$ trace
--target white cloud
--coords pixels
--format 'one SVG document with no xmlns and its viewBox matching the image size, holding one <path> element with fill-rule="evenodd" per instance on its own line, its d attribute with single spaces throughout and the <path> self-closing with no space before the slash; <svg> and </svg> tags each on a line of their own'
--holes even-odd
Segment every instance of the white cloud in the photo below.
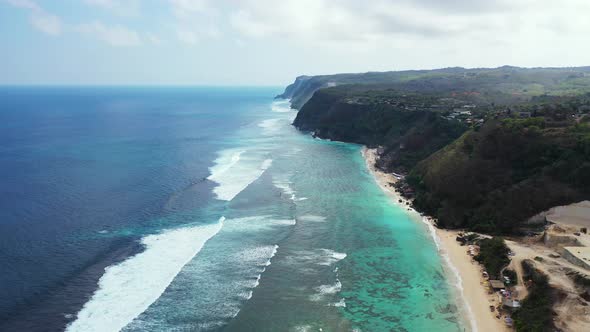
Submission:
<svg viewBox="0 0 590 332">
<path fill-rule="evenodd" d="M 179 29 L 176 32 L 178 40 L 182 42 L 190 45 L 194 45 L 198 43 L 199 39 L 199 38 L 195 32 L 194 31 Z"/>
<path fill-rule="evenodd" d="M 590 10 L 590 0 L 565 0 L 557 3 L 551 0 L 521 0 L 517 1 L 501 0 L 447 0 L 374 0 L 369 4 L 352 0 L 281 0 L 242 0 L 232 4 L 227 20 L 234 32 L 246 38 L 287 40 L 312 47 L 338 44 L 345 47 L 363 45 L 384 49 L 394 46 L 411 46 L 419 44 L 440 45 L 449 48 L 461 46 L 478 48 L 480 44 L 490 47 L 495 40 L 514 45 L 533 40 L 546 43 L 536 47 L 547 47 L 547 43 L 553 42 L 549 35 L 557 33 L 569 39 L 579 39 L 590 33 L 590 20 L 586 17 Z"/>
<path fill-rule="evenodd" d="M 202 69 L 218 81 L 234 75 L 236 81 L 252 79 L 262 82 L 270 76 L 277 77 L 306 73 L 427 68 L 450 66 L 494 66 L 506 64 L 525 66 L 587 65 L 590 46 L 587 41 L 590 30 L 590 0 L 369 0 L 164 0 L 86 0 L 70 1 L 68 7 L 50 0 L 0 0 L 0 5 L 7 4 L 26 13 L 32 27 L 46 34 L 76 33 L 115 46 L 161 45 L 171 48 L 183 43 L 200 47 L 165 54 L 167 64 L 180 67 L 178 75 L 188 80 L 198 76 L 185 69 L 198 55 L 208 60 Z M 62 22 L 58 14 L 65 16 L 70 6 L 89 20 Z M 103 10 L 118 16 L 98 19 Z M 232 48 L 238 52 L 221 52 Z M 232 72 L 219 71 L 219 66 Z"/>
<path fill-rule="evenodd" d="M 142 40 L 137 32 L 126 27 L 119 25 L 108 26 L 98 21 L 93 21 L 95 22 L 81 24 L 77 26 L 77 30 L 85 34 L 96 37 L 96 38 L 105 42 L 113 46 L 138 46 L 142 44 Z"/>
<path fill-rule="evenodd" d="M 30 22 L 34 27 L 43 32 L 47 34 L 55 36 L 60 34 L 62 29 L 62 24 L 60 18 L 54 15 L 46 13 L 33 13 L 30 17 Z"/>
<path fill-rule="evenodd" d="M 173 13 L 178 17 L 183 18 L 188 17 L 196 13 L 209 13 L 216 12 L 207 0 L 168 0 L 172 8 Z"/>
<path fill-rule="evenodd" d="M 107 10 L 117 15 L 122 16 L 135 16 L 139 15 L 140 11 L 141 4 L 140 0 L 84 0 L 85 3 L 89 5 Z"/>
<path fill-rule="evenodd" d="M 4 0 L 5 2 L 14 7 L 23 9 L 29 11 L 29 23 L 36 29 L 46 34 L 54 36 L 61 34 L 62 28 L 62 24 L 61 19 L 57 16 L 47 12 L 35 2 L 31 0 Z"/>
<path fill-rule="evenodd" d="M 147 33 L 145 37 L 145 39 L 149 42 L 154 45 L 160 45 L 163 43 L 161 38 L 158 36 L 152 33 Z"/>
<path fill-rule="evenodd" d="M 173 28 L 179 41 L 186 44 L 193 45 L 205 40 L 215 39 L 220 37 L 222 33 L 219 28 L 223 23 L 224 18 L 221 14 L 221 11 L 215 8 L 213 4 L 206 0 L 168 0 L 171 11 L 174 17 Z M 214 4 L 219 6 L 219 3 Z"/>
<path fill-rule="evenodd" d="M 3 0 L 7 3 L 15 7 L 32 10 L 41 10 L 40 6 L 34 2 L 30 0 Z"/>
</svg>

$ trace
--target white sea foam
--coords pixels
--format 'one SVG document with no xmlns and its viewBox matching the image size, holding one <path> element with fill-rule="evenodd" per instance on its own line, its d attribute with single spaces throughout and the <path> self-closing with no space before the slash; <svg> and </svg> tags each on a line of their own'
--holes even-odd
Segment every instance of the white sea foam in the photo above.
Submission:
<svg viewBox="0 0 590 332">
<path fill-rule="evenodd" d="M 422 217 L 422 222 L 426 224 L 428 228 L 430 234 L 436 246 L 440 256 L 444 259 L 445 264 L 452 273 L 452 276 L 455 282 L 453 286 L 455 287 L 459 294 L 459 298 L 464 298 L 464 290 L 462 286 L 462 279 L 461 275 L 459 271 L 451 261 L 449 256 L 441 250 L 440 240 L 436 232 L 434 225 L 428 221 L 426 217 Z M 475 316 L 469 304 L 465 301 L 460 301 L 463 303 L 463 307 L 465 311 L 471 327 L 471 332 L 478 332 L 477 325 L 475 320 Z"/>
<path fill-rule="evenodd" d="M 292 219 L 275 219 L 274 221 L 273 219 L 273 224 L 276 225 L 293 226 L 297 224 L 296 220 Z"/>
<path fill-rule="evenodd" d="M 269 128 L 274 128 L 280 123 L 281 119 L 279 118 L 270 118 L 272 119 L 268 119 L 264 120 L 258 124 L 259 127 L 268 129 Z"/>
<path fill-rule="evenodd" d="M 322 285 L 314 288 L 314 289 L 317 293 L 310 296 L 310 300 L 313 301 L 317 302 L 318 301 L 322 301 L 327 296 L 333 295 L 336 294 L 341 291 L 342 287 L 340 280 L 336 279 L 336 281 L 334 284 Z"/>
<path fill-rule="evenodd" d="M 248 264 L 250 262 L 257 262 L 264 261 L 259 272 L 253 277 L 245 280 L 241 283 L 245 288 L 250 289 L 256 288 L 259 284 L 261 278 L 267 267 L 271 265 L 271 261 L 278 251 L 279 245 L 273 245 L 271 246 L 262 246 L 254 248 L 243 250 L 242 252 L 238 253 L 236 257 L 237 261 Z"/>
<path fill-rule="evenodd" d="M 304 215 L 299 217 L 296 219 L 306 222 L 324 222 L 326 221 L 326 217 L 315 215 Z"/>
<path fill-rule="evenodd" d="M 236 164 L 240 161 L 241 155 L 247 150 L 239 149 L 227 149 L 220 152 L 218 157 L 215 161 L 216 165 L 210 168 L 211 175 L 209 178 L 223 174 L 232 168 Z"/>
<path fill-rule="evenodd" d="M 239 298 L 246 301 L 252 298 L 253 294 L 253 292 L 252 290 L 248 290 L 250 291 L 243 292 L 239 294 L 238 295 Z M 234 316 L 235 318 L 235 315 Z"/>
<path fill-rule="evenodd" d="M 281 190 L 283 194 L 284 195 L 293 201 L 297 201 L 299 199 L 297 199 L 295 190 L 291 187 L 292 182 L 291 181 L 287 179 L 283 179 L 275 178 L 273 181 L 273 185 L 277 188 Z"/>
<path fill-rule="evenodd" d="M 329 266 L 334 264 L 348 256 L 344 253 L 340 253 L 329 249 L 316 249 L 311 251 L 306 250 L 298 251 L 293 254 L 286 257 L 285 259 L 289 261 L 293 265 L 298 265 L 301 272 L 307 270 L 311 271 L 319 266 Z"/>
<path fill-rule="evenodd" d="M 261 246 L 259 247 L 246 249 L 236 254 L 235 258 L 241 262 L 254 262 L 265 261 L 264 266 L 270 266 L 271 260 L 276 254 L 278 250 L 279 246 L 277 245 L 269 245 L 267 246 Z"/>
<path fill-rule="evenodd" d="M 273 245 L 271 246 L 261 246 L 244 250 L 238 253 L 234 258 L 241 263 L 245 263 L 246 265 L 266 259 L 265 263 L 257 265 L 262 267 L 261 268 L 258 274 L 251 278 L 239 282 L 240 288 L 245 289 L 237 294 L 237 298 L 242 301 L 247 301 L 251 299 L 254 293 L 254 289 L 259 286 L 261 278 L 267 267 L 271 265 L 271 261 L 278 251 L 279 245 Z M 237 307 L 233 313 L 231 318 L 237 316 L 241 308 Z"/>
<path fill-rule="evenodd" d="M 303 201 L 309 199 L 306 197 L 297 197 L 296 194 L 297 193 L 292 187 L 292 180 L 291 182 L 288 178 L 282 177 L 275 177 L 273 180 L 273 184 L 274 186 L 282 191 L 282 196 L 286 197 L 291 200 L 295 202 L 298 202 Z"/>
<path fill-rule="evenodd" d="M 434 225 L 430 222 L 428 220 L 425 216 L 421 220 L 427 227 L 435 245 L 438 251 L 440 251 L 440 240 L 437 235 L 436 232 Z"/>
<path fill-rule="evenodd" d="M 282 126 L 283 119 L 279 118 L 271 118 L 273 119 L 268 119 L 264 120 L 258 124 L 259 127 L 263 129 L 263 134 L 268 135 L 279 133 Z"/>
<path fill-rule="evenodd" d="M 228 220 L 228 226 L 224 228 L 224 232 L 241 232 L 245 230 L 254 232 L 271 228 L 278 226 L 294 226 L 298 222 L 294 219 L 275 219 L 270 216 L 263 215 L 261 216 L 257 216 L 238 218 Z"/>
<path fill-rule="evenodd" d="M 206 178 L 218 184 L 213 190 L 218 199 L 223 200 L 230 201 L 250 184 L 258 179 L 272 164 L 272 159 L 265 159 L 263 152 L 238 149 L 227 149 L 219 152 L 219 156 L 215 161 L 215 166 L 210 168 L 211 175 Z"/>
<path fill-rule="evenodd" d="M 290 101 L 288 100 L 275 100 L 271 105 L 271 110 L 274 112 L 282 113 L 291 112 L 295 113 L 291 108 Z"/>
<path fill-rule="evenodd" d="M 335 283 L 330 285 L 322 285 L 316 288 L 317 291 L 322 295 L 326 295 L 335 294 L 341 291 L 342 286 L 341 282 L 337 279 Z"/>
<path fill-rule="evenodd" d="M 119 331 L 148 308 L 151 304 L 157 300 L 181 270 L 202 248 L 209 239 L 219 232 L 222 227 L 224 219 L 223 217 L 216 224 L 179 228 L 144 237 L 141 242 L 145 247 L 144 251 L 120 263 L 106 268 L 104 274 L 98 282 L 98 288 L 90 299 L 84 306 L 77 315 L 77 319 L 67 327 L 67 331 L 73 332 L 78 331 L 90 332 Z"/>
<path fill-rule="evenodd" d="M 331 306 L 338 307 L 346 307 L 346 303 L 344 298 L 341 298 L 339 302 L 333 303 L 328 304 Z"/>
<path fill-rule="evenodd" d="M 266 269 L 264 268 L 263 267 L 262 273 L 258 275 L 256 278 L 255 285 L 254 283 L 254 288 L 255 288 L 259 285 L 262 274 Z"/>
<path fill-rule="evenodd" d="M 320 249 L 323 251 L 324 255 L 320 260 L 318 260 L 317 264 L 329 266 L 347 257 L 347 253 L 341 253 L 328 249 Z"/>
</svg>

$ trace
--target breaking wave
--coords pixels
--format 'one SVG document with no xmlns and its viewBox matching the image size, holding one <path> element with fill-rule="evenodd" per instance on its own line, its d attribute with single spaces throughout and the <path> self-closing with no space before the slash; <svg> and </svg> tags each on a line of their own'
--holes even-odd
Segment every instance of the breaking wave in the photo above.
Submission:
<svg viewBox="0 0 590 332">
<path fill-rule="evenodd" d="M 222 227 L 225 218 L 223 216 L 218 222 L 214 224 L 180 228 L 165 231 L 159 234 L 149 235 L 143 238 L 141 242 L 145 247 L 144 251 L 118 264 L 107 267 L 104 274 L 98 282 L 98 288 L 90 299 L 83 307 L 77 315 L 77 319 L 68 326 L 66 330 L 70 332 L 79 331 L 89 332 L 94 331 L 119 331 L 142 313 L 154 302 L 158 299 L 180 271 L 202 248 L 207 241 L 218 233 Z"/>
<path fill-rule="evenodd" d="M 242 191 L 261 176 L 272 164 L 272 159 L 265 159 L 264 153 L 260 151 L 250 151 L 239 149 L 227 149 L 219 152 L 214 166 L 210 168 L 211 175 L 207 178 L 218 185 L 212 190 L 219 200 L 230 201 Z"/>
<path fill-rule="evenodd" d="M 295 113 L 291 108 L 290 100 L 275 100 L 271 105 L 271 110 L 274 112 L 282 113 L 291 112 Z"/>
</svg>

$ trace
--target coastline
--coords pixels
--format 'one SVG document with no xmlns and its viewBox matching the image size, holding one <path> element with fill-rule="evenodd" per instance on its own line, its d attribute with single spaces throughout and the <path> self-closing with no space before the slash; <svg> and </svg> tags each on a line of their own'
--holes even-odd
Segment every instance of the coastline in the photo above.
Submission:
<svg viewBox="0 0 590 332">
<path fill-rule="evenodd" d="M 496 301 L 492 295 L 488 294 L 481 281 L 481 268 L 466 252 L 465 247 L 461 247 L 455 239 L 459 231 L 447 230 L 436 228 L 431 218 L 425 217 L 411 207 L 411 203 L 396 192 L 393 187 L 397 180 L 392 174 L 385 173 L 374 166 L 378 157 L 375 149 L 369 149 L 364 146 L 361 152 L 365 160 L 367 167 L 377 183 L 381 188 L 392 200 L 396 204 L 403 206 L 411 217 L 417 221 L 421 221 L 427 224 L 440 255 L 444 262 L 445 271 L 453 288 L 458 306 L 461 302 L 460 313 L 465 323 L 470 325 L 470 330 L 479 332 L 512 331 L 490 311 L 489 306 Z"/>
</svg>

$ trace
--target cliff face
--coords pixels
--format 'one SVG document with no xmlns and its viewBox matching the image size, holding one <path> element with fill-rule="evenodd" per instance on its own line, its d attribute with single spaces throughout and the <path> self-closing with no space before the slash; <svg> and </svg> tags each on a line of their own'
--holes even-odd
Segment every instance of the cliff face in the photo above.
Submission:
<svg viewBox="0 0 590 332">
<path fill-rule="evenodd" d="M 313 95 L 319 89 L 336 85 L 337 84 L 329 81 L 325 81 L 323 77 L 301 76 L 296 78 L 295 82 L 288 86 L 283 93 L 277 96 L 276 98 L 291 99 L 291 107 L 295 109 L 300 109 Z"/>
<path fill-rule="evenodd" d="M 318 137 L 379 147 L 380 159 L 377 166 L 387 171 L 407 173 L 406 181 L 415 191 L 414 206 L 436 217 L 441 226 L 451 228 L 462 227 L 490 233 L 511 233 L 530 217 L 555 205 L 563 205 L 590 198 L 590 76 L 590 68 L 525 69 L 512 67 L 473 70 L 454 68 L 439 70 L 335 75 L 331 76 L 299 77 L 280 97 L 291 98 L 294 107 L 300 110 L 293 124 L 300 130 L 311 132 Z"/>
<path fill-rule="evenodd" d="M 313 77 L 309 76 L 298 76 L 293 83 L 287 86 L 282 94 L 276 96 L 276 98 L 286 99 L 290 99 L 294 97 L 296 95 L 300 94 L 302 89 L 304 89 L 304 86 L 307 81 Z"/>
<path fill-rule="evenodd" d="M 417 70 L 337 74 L 333 75 L 302 76 L 297 77 L 294 83 L 288 86 L 278 98 L 291 99 L 293 109 L 300 109 L 313 95 L 317 90 L 329 87 L 354 84 L 371 85 L 391 85 L 397 89 L 404 89 L 410 91 L 432 92 L 441 91 L 462 91 L 473 89 L 481 91 L 498 92 L 504 93 L 514 99 L 526 99 L 533 95 L 539 95 L 545 93 L 575 93 L 582 88 L 587 87 L 590 82 L 590 67 L 562 68 L 522 68 L 505 66 L 497 68 L 487 68 L 467 69 L 458 67 L 429 70 Z"/>
<path fill-rule="evenodd" d="M 412 168 L 416 163 L 460 136 L 467 128 L 459 122 L 446 120 L 434 112 L 417 110 L 411 111 L 387 104 L 362 104 L 353 102 L 346 97 L 340 94 L 341 90 L 323 89 L 316 92 L 313 97 L 301 108 L 293 124 L 300 130 L 313 132 L 315 136 L 328 139 L 357 143 L 375 147 L 382 147 L 380 167 L 392 171 L 405 172 Z"/>
</svg>

